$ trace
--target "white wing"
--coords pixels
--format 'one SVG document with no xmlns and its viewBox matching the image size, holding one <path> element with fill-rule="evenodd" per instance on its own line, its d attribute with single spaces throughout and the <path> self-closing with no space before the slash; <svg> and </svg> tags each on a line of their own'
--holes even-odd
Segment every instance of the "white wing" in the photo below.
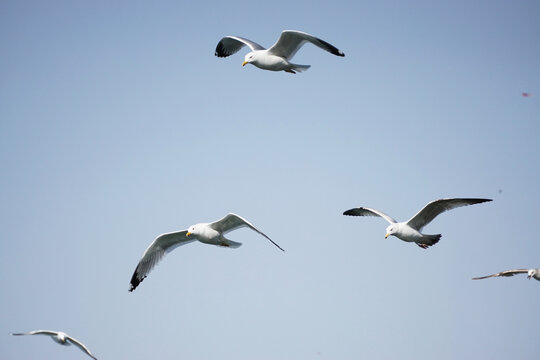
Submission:
<svg viewBox="0 0 540 360">
<path fill-rule="evenodd" d="M 24 333 L 12 333 L 10 334 L 14 336 L 27 335 L 50 335 L 55 336 L 59 333 L 57 331 L 45 330 L 34 330 L 36 331 L 32 331 Z"/>
<path fill-rule="evenodd" d="M 360 208 L 355 208 L 348 210 L 343 213 L 343 215 L 356 216 L 379 216 L 383 218 L 389 222 L 390 224 L 397 223 L 397 221 L 388 215 L 384 213 L 374 209 L 362 207 L 358 207 Z"/>
<path fill-rule="evenodd" d="M 265 48 L 258 44 L 254 42 L 247 39 L 235 36 L 226 36 L 221 39 L 217 45 L 215 52 L 215 56 L 220 57 L 227 57 L 239 51 L 243 47 L 247 45 L 252 51 L 259 50 L 264 50 Z"/>
<path fill-rule="evenodd" d="M 325 41 L 306 33 L 293 30 L 284 30 L 277 41 L 272 47 L 268 49 L 268 53 L 288 59 L 291 59 L 302 46 L 307 42 L 309 42 L 335 55 L 344 57 L 344 53 L 332 45 Z"/>
<path fill-rule="evenodd" d="M 92 354 L 88 348 L 83 344 L 74 338 L 68 335 L 67 337 L 66 335 L 66 339 L 78 347 L 85 352 L 92 358 L 95 360 L 97 360 L 98 359 L 94 356 Z"/>
<path fill-rule="evenodd" d="M 429 203 L 421 210 L 407 222 L 407 225 L 419 231 L 426 225 L 432 221 L 435 217 L 444 212 L 458 207 L 481 203 L 485 202 L 492 201 L 491 199 L 460 198 L 459 198 L 454 198 L 450 199 L 442 199 L 433 201 Z"/>
<path fill-rule="evenodd" d="M 129 291 L 133 291 L 144 279 L 154 267 L 165 255 L 179 246 L 195 241 L 195 238 L 189 238 L 186 236 L 187 230 L 182 230 L 182 231 L 167 233 L 158 236 L 145 251 L 136 268 L 130 281 L 131 287 Z"/>
<path fill-rule="evenodd" d="M 507 277 L 517 275 L 515 274 L 528 273 L 528 269 L 516 269 L 514 270 L 508 270 L 500 272 L 495 274 L 479 277 L 471 278 L 474 280 L 484 279 L 492 277 L 496 277 L 503 276 Z"/>
<path fill-rule="evenodd" d="M 277 247 L 283 251 L 285 251 L 279 245 L 272 240 L 265 234 L 256 228 L 251 224 L 247 221 L 241 217 L 232 213 L 230 213 L 221 219 L 212 223 L 208 224 L 211 228 L 223 234 L 242 227 L 248 227 L 253 230 L 265 237 Z"/>
</svg>

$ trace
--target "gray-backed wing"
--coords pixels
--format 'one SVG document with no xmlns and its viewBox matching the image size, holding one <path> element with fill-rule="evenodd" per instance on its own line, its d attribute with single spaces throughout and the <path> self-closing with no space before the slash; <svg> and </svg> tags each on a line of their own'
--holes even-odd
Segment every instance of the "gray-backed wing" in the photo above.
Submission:
<svg viewBox="0 0 540 360">
<path fill-rule="evenodd" d="M 256 228 L 250 223 L 248 221 L 237 215 L 232 213 L 230 213 L 223 218 L 219 220 L 209 224 L 210 227 L 219 232 L 223 234 L 242 227 L 247 227 L 255 231 L 266 238 L 282 251 L 285 251 L 282 248 L 265 234 Z"/>
<path fill-rule="evenodd" d="M 134 272 L 130 282 L 131 286 L 129 291 L 133 291 L 144 279 L 154 267 L 165 255 L 179 246 L 195 241 L 195 239 L 186 237 L 187 230 L 183 230 L 176 232 L 166 233 L 158 236 L 145 251 Z"/>
<path fill-rule="evenodd" d="M 74 338 L 70 336 L 67 336 L 67 340 L 81 349 L 82 351 L 86 352 L 89 356 L 95 360 L 97 360 L 98 359 L 94 356 L 92 354 L 88 348 L 83 344 Z"/>
<path fill-rule="evenodd" d="M 246 46 L 250 47 L 251 51 L 260 50 L 264 50 L 265 48 L 258 44 L 254 42 L 247 39 L 235 36 L 226 36 L 221 39 L 218 43 L 215 52 L 215 56 L 220 57 L 227 57 L 239 51 L 242 47 Z"/>
<path fill-rule="evenodd" d="M 383 218 L 389 222 L 390 224 L 397 223 L 397 221 L 388 215 L 380 211 L 374 209 L 362 207 L 358 207 L 360 208 L 355 208 L 348 210 L 343 213 L 343 215 L 354 216 L 378 216 Z"/>
<path fill-rule="evenodd" d="M 444 212 L 459 207 L 491 201 L 493 200 L 489 199 L 462 198 L 453 198 L 449 199 L 441 199 L 430 202 L 407 222 L 408 225 L 414 229 L 421 231 L 423 227 L 432 221 L 435 217 Z"/>
<path fill-rule="evenodd" d="M 268 52 L 274 55 L 282 57 L 287 59 L 291 59 L 302 46 L 307 42 L 309 42 L 335 55 L 344 57 L 344 53 L 332 45 L 325 41 L 306 33 L 293 30 L 284 30 L 277 41 L 272 47 L 268 49 Z"/>
<path fill-rule="evenodd" d="M 503 271 L 495 274 L 479 277 L 475 277 L 471 279 L 475 280 L 484 279 L 492 277 L 496 277 L 503 276 L 508 277 L 523 273 L 528 273 L 528 269 L 517 269 L 513 270 L 509 270 Z"/>
</svg>

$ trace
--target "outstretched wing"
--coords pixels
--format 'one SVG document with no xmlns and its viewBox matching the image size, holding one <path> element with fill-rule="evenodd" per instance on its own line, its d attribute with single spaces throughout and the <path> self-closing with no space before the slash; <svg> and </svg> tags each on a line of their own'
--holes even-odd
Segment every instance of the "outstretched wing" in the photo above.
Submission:
<svg viewBox="0 0 540 360">
<path fill-rule="evenodd" d="M 255 231 L 260 234 L 266 238 L 282 251 L 285 250 L 282 248 L 265 234 L 256 228 L 250 223 L 248 221 L 237 215 L 232 213 L 230 213 L 223 218 L 219 220 L 209 224 L 211 228 L 223 234 L 242 227 L 247 227 Z"/>
<path fill-rule="evenodd" d="M 14 336 L 29 335 L 51 335 L 55 336 L 59 333 L 58 332 L 49 330 L 34 330 L 36 331 L 32 331 L 24 333 L 12 333 L 10 334 Z"/>
<path fill-rule="evenodd" d="M 390 224 L 397 223 L 397 221 L 388 215 L 384 213 L 374 209 L 362 207 L 358 207 L 360 208 L 355 208 L 348 210 L 343 213 L 343 215 L 354 216 L 378 216 L 383 218 L 389 222 Z"/>
<path fill-rule="evenodd" d="M 503 276 L 508 277 L 523 273 L 528 273 L 528 269 L 517 269 L 513 270 L 509 270 L 503 271 L 495 274 L 479 277 L 475 277 L 471 279 L 475 280 L 484 279 L 492 277 L 496 277 Z"/>
<path fill-rule="evenodd" d="M 441 199 L 430 202 L 407 222 L 407 225 L 419 231 L 426 225 L 432 221 L 435 217 L 444 212 L 458 207 L 492 201 L 491 199 L 462 198 L 453 198 L 449 199 Z"/>
<path fill-rule="evenodd" d="M 247 39 L 235 36 L 226 36 L 221 39 L 217 45 L 215 52 L 215 56 L 220 57 L 227 57 L 239 51 L 242 47 L 247 46 L 251 48 L 251 51 L 260 50 L 264 50 L 265 48 L 258 44 L 254 42 Z"/>
<path fill-rule="evenodd" d="M 195 239 L 186 237 L 187 230 L 183 230 L 176 232 L 166 233 L 158 236 L 145 251 L 134 272 L 130 282 L 131 286 L 129 290 L 131 292 L 139 285 L 155 266 L 165 255 L 165 254 L 170 252 L 179 246 L 195 241 Z"/>
<path fill-rule="evenodd" d="M 97 360 L 98 359 L 94 356 L 92 354 L 88 348 L 85 345 L 74 338 L 70 336 L 66 336 L 67 340 L 78 347 L 85 352 L 92 358 L 95 360 Z"/>
<path fill-rule="evenodd" d="M 344 53 L 332 45 L 325 41 L 306 33 L 293 30 L 284 30 L 277 41 L 272 47 L 268 49 L 268 53 L 288 59 L 291 59 L 302 46 L 307 42 L 309 42 L 335 55 L 344 57 Z"/>
</svg>

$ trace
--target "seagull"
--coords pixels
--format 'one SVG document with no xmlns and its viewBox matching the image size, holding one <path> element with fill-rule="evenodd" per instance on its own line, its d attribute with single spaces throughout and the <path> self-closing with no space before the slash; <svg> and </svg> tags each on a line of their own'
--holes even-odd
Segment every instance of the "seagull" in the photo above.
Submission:
<svg viewBox="0 0 540 360">
<path fill-rule="evenodd" d="M 24 333 L 10 333 L 14 336 L 29 335 L 47 335 L 51 337 L 54 341 L 62 345 L 70 345 L 72 344 L 78 347 L 92 358 L 96 360 L 97 359 L 84 344 L 72 337 L 63 332 L 54 331 L 48 330 L 37 330 Z"/>
<path fill-rule="evenodd" d="M 387 220 L 391 224 L 387 227 L 385 238 L 391 235 L 395 236 L 404 241 L 409 242 L 414 242 L 422 248 L 426 249 L 430 246 L 436 244 L 442 236 L 441 234 L 429 235 L 421 233 L 422 228 L 431 222 L 435 217 L 444 212 L 459 207 L 491 201 L 491 199 L 457 198 L 441 199 L 430 202 L 426 206 L 410 219 L 406 222 L 398 222 L 384 213 L 374 209 L 361 207 L 348 210 L 343 213 L 343 215 L 358 216 L 379 216 Z"/>
<path fill-rule="evenodd" d="M 201 223 L 190 226 L 187 230 L 183 230 L 159 235 L 150 245 L 145 251 L 134 272 L 130 282 L 131 286 L 129 290 L 131 292 L 143 281 L 157 263 L 163 258 L 165 254 L 170 252 L 179 246 L 198 240 L 203 243 L 222 247 L 237 248 L 243 244 L 225 238 L 224 234 L 236 229 L 244 227 L 248 227 L 263 236 L 282 251 L 285 251 L 281 247 L 266 235 L 240 216 L 230 213 L 220 220 L 210 223 Z"/>
<path fill-rule="evenodd" d="M 539 281 L 540 281 L 540 268 L 533 268 L 531 269 L 521 269 L 509 270 L 503 271 L 495 274 L 479 277 L 475 277 L 471 279 L 475 280 L 484 279 L 492 277 L 498 277 L 502 276 L 507 277 L 513 276 L 517 274 L 525 273 L 529 274 L 527 276 L 530 281 L 531 277 Z"/>
<path fill-rule="evenodd" d="M 332 45 L 325 41 L 304 32 L 292 30 L 284 30 L 281 34 L 277 42 L 271 47 L 267 49 L 252 41 L 238 36 L 227 36 L 222 38 L 217 45 L 215 52 L 215 56 L 220 57 L 227 57 L 238 52 L 243 46 L 247 46 L 252 50 L 246 55 L 242 66 L 248 64 L 252 64 L 261 69 L 275 71 L 283 71 L 294 74 L 308 69 L 311 65 L 301 65 L 290 63 L 289 60 L 293 58 L 297 51 L 307 42 L 309 42 L 337 56 L 345 57 L 345 54 Z"/>
</svg>

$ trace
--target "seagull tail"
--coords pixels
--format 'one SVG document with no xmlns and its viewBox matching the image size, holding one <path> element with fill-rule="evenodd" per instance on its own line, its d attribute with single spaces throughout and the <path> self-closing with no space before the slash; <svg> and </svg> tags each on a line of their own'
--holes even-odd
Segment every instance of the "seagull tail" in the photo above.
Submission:
<svg viewBox="0 0 540 360">
<path fill-rule="evenodd" d="M 441 234 L 438 234 L 434 235 L 424 235 L 424 236 L 421 241 L 422 242 L 417 242 L 417 245 L 425 249 L 437 243 L 440 239 L 442 235 Z"/>
<path fill-rule="evenodd" d="M 310 68 L 310 65 L 305 65 L 291 64 L 291 69 L 295 71 L 300 72 L 304 71 Z"/>
<path fill-rule="evenodd" d="M 243 244 L 238 242 L 237 242 L 227 239 L 222 239 L 221 243 L 217 245 L 219 246 L 233 248 L 237 248 L 241 246 Z"/>
</svg>

